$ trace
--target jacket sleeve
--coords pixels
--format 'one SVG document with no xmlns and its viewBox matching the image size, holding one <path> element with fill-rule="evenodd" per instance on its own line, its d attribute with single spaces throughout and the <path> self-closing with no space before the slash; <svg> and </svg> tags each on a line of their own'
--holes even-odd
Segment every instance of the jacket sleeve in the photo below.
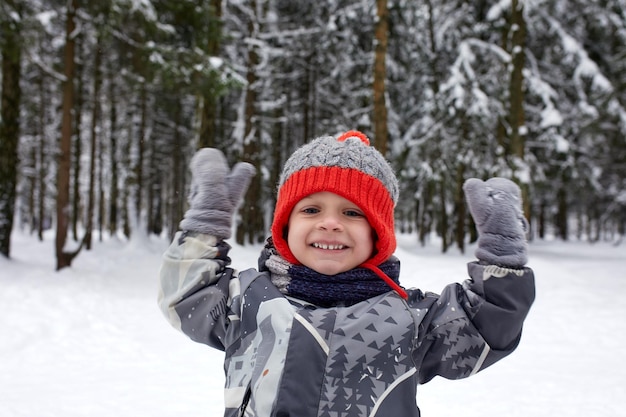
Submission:
<svg viewBox="0 0 626 417">
<path fill-rule="evenodd" d="M 224 351 L 224 339 L 228 322 L 227 312 L 230 299 L 230 286 L 234 271 L 226 266 L 231 262 L 227 256 L 229 245 L 213 236 L 179 231 L 164 255 L 160 272 L 160 285 L 158 297 L 159 307 L 172 326 L 184 333 L 196 342 L 203 343 Z"/>
<path fill-rule="evenodd" d="M 461 284 L 457 283 L 446 286 L 440 295 L 426 294 L 413 301 L 416 306 L 426 313 L 419 329 L 417 348 L 414 353 L 414 359 L 418 367 L 420 383 L 425 383 L 437 375 L 450 379 L 458 379 L 472 375 L 496 362 L 511 353 L 517 346 L 520 341 L 523 323 L 534 300 L 535 295 L 534 274 L 530 268 L 512 269 L 473 262 L 467 265 L 470 278 Z"/>
</svg>

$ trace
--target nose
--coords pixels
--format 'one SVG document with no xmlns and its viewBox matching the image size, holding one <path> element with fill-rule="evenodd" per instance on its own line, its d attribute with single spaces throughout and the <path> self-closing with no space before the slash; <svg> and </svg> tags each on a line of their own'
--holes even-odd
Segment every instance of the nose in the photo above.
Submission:
<svg viewBox="0 0 626 417">
<path fill-rule="evenodd" d="M 321 230 L 328 231 L 339 231 L 343 230 L 343 226 L 340 220 L 337 215 L 329 213 L 321 217 L 317 227 Z"/>
</svg>

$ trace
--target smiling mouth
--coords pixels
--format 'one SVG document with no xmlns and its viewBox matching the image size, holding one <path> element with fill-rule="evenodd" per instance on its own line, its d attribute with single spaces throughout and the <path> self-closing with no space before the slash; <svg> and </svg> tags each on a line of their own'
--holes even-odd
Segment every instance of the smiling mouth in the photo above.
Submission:
<svg viewBox="0 0 626 417">
<path fill-rule="evenodd" d="M 348 247 L 347 246 L 340 244 L 329 244 L 317 243 L 317 242 L 310 245 L 316 248 L 326 250 L 340 250 L 345 249 Z"/>
</svg>

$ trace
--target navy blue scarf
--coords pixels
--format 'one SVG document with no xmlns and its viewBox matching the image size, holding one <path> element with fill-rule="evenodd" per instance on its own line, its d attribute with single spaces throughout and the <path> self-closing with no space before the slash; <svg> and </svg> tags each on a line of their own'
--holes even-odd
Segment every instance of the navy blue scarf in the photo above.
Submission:
<svg viewBox="0 0 626 417">
<path fill-rule="evenodd" d="M 325 275 L 317 272 L 303 265 L 294 265 L 289 263 L 277 253 L 270 238 L 263 251 L 259 260 L 259 270 L 271 272 L 273 283 L 285 294 L 322 307 L 328 307 L 342 305 L 349 306 L 392 290 L 377 274 L 366 268 L 357 268 L 334 275 Z M 392 257 L 378 267 L 395 282 L 399 284 L 400 261 L 396 258 Z"/>
</svg>

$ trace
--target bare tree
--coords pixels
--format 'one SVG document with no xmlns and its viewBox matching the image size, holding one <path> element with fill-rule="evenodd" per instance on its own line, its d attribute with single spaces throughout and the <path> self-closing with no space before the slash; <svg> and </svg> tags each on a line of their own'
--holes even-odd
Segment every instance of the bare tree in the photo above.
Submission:
<svg viewBox="0 0 626 417">
<path fill-rule="evenodd" d="M 7 14 L 0 13 L 0 30 L 4 36 L 0 43 L 0 51 L 2 62 L 2 78 L 0 112 L 0 253 L 8 258 L 10 254 L 10 242 L 13 223 L 16 195 L 18 157 L 17 153 L 20 127 L 19 120 L 21 93 L 20 85 L 21 61 L 21 55 L 20 22 Z M 8 6 L 16 12 L 21 7 L 12 0 L 8 0 Z"/>
<path fill-rule="evenodd" d="M 387 53 L 389 16 L 387 0 L 377 0 L 377 21 L 375 27 L 375 53 L 374 70 L 373 93 L 373 102 L 374 108 L 373 113 L 374 135 L 374 140 L 377 148 L 384 156 L 387 152 L 388 144 L 387 109 L 385 100 L 386 58 Z"/>
<path fill-rule="evenodd" d="M 522 130 L 525 125 L 524 98 L 524 77 L 523 72 L 525 65 L 525 47 L 527 31 L 526 24 L 523 11 L 524 5 L 523 1 L 517 0 L 512 0 L 511 5 L 511 15 L 509 31 L 510 52 L 512 57 L 512 67 L 510 76 L 509 93 L 509 118 L 508 122 L 510 131 L 510 152 L 514 160 L 513 164 L 514 168 L 514 175 L 518 176 L 515 169 L 524 168 L 516 165 L 525 160 L 525 132 Z M 530 219 L 530 207 L 529 188 L 527 183 L 520 183 L 524 205 L 525 216 Z"/>
<path fill-rule="evenodd" d="M 255 125 L 255 121 L 257 114 L 257 85 L 258 77 L 256 73 L 256 66 L 260 63 L 256 45 L 250 44 L 248 48 L 247 81 L 247 88 L 245 94 L 245 101 L 244 118 L 243 159 L 258 167 L 260 149 L 258 137 L 259 133 Z M 261 175 L 256 175 L 252 180 L 243 205 L 240 210 L 241 220 L 246 227 L 237 228 L 236 241 L 241 244 L 245 242 L 256 243 L 263 241 L 265 233 L 261 199 L 262 195 L 262 188 Z M 255 14 L 249 18 L 248 27 L 249 35 L 253 38 L 257 32 L 258 18 Z M 256 1 L 252 0 L 250 10 L 257 12 Z"/>
<path fill-rule="evenodd" d="M 199 100 L 201 108 L 200 115 L 200 126 L 198 147 L 215 147 L 217 142 L 216 137 L 216 123 L 218 116 L 218 100 L 219 96 L 216 83 L 211 83 L 210 87 L 205 89 Z M 221 0 L 210 0 L 211 5 L 211 9 L 214 14 L 208 23 L 209 27 L 209 36 L 206 48 L 207 55 L 212 56 L 218 56 L 220 51 L 221 15 L 222 15 Z"/>
<path fill-rule="evenodd" d="M 61 134 L 59 153 L 57 180 L 57 216 L 56 239 L 55 243 L 57 263 L 56 270 L 71 266 L 72 261 L 83 246 L 72 252 L 67 252 L 65 248 L 69 221 L 70 197 L 71 142 L 72 136 L 72 111 L 74 104 L 75 47 L 76 25 L 75 21 L 77 5 L 77 0 L 69 0 L 67 5 L 64 62 L 64 73 L 62 111 Z"/>
<path fill-rule="evenodd" d="M 98 35 L 94 56 L 94 73 L 93 80 L 92 103 L 91 125 L 90 136 L 90 156 L 88 196 L 86 219 L 86 231 L 84 239 L 86 248 L 91 250 L 95 202 L 94 201 L 95 196 L 96 158 L 96 149 L 98 142 L 98 131 L 97 127 L 99 122 L 99 99 L 102 75 L 100 67 L 101 61 L 101 39 Z"/>
</svg>

